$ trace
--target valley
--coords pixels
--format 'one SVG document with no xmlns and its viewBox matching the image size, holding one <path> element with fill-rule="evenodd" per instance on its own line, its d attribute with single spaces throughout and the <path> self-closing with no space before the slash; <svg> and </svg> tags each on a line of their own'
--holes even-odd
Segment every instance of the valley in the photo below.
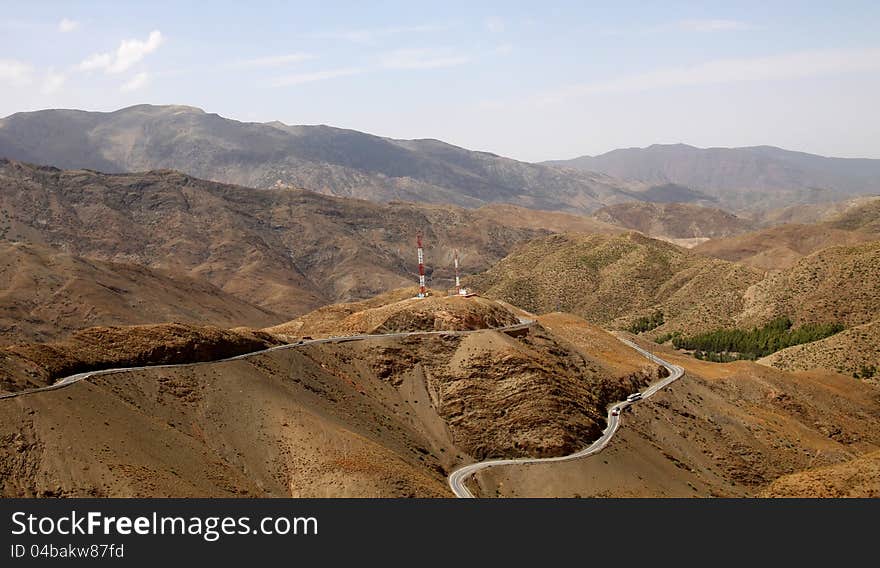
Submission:
<svg viewBox="0 0 880 568">
<path fill-rule="evenodd" d="M 873 161 L 826 161 L 769 149 L 649 149 L 570 164 L 528 164 L 431 140 L 395 140 L 332 127 L 236 122 L 192 108 L 141 106 L 108 113 L 44 111 L 14 115 L 0 121 L 0 448 L 0 495 L 11 497 L 451 497 L 467 491 L 478 497 L 676 497 L 877 496 L 873 475 L 880 439 L 878 322 L 880 317 L 880 199 L 870 196 Z M 703 334 L 727 337 L 784 321 L 808 339 L 755 346 L 754 361 L 725 362 L 744 353 L 673 347 Z M 485 461 L 560 458 L 588 450 L 580 459 L 472 467 L 453 494 L 449 475 Z M 415 236 L 423 237 L 428 297 L 418 298 Z M 455 292 L 455 254 L 468 295 Z M 640 390 L 653 396 L 619 404 Z M 810 190 L 810 174 L 828 186 Z M 786 162 L 787 176 L 768 175 Z M 755 344 L 773 334 L 755 331 Z"/>
</svg>

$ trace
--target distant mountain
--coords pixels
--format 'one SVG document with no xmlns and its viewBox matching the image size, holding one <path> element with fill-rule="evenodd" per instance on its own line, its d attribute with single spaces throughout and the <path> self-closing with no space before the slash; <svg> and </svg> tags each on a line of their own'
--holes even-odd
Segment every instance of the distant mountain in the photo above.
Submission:
<svg viewBox="0 0 880 568">
<path fill-rule="evenodd" d="M 525 163 L 484 152 L 471 151 L 434 140 L 395 140 L 330 126 L 290 126 L 279 123 L 246 123 L 228 119 L 192 107 L 139 105 L 108 113 L 71 110 L 47 110 L 14 114 L 0 121 L 0 156 L 67 169 L 87 168 L 112 173 L 172 168 L 203 179 L 258 188 L 296 187 L 331 195 L 362 198 L 382 202 L 401 200 L 475 207 L 489 203 L 509 203 L 537 209 L 586 213 L 604 204 L 636 199 L 626 191 L 642 189 L 641 184 L 623 182 L 595 172 L 565 171 L 542 165 Z"/>
<path fill-rule="evenodd" d="M 61 170 L 0 159 L 0 240 L 48 246 L 80 258 L 144 266 L 212 283 L 211 294 L 221 302 L 220 290 L 246 302 L 290 318 L 332 301 L 366 298 L 386 290 L 412 284 L 415 277 L 415 236 L 424 233 L 429 282 L 440 288 L 451 285 L 453 250 L 459 249 L 463 274 L 481 271 L 510 252 L 515 245 L 557 230 L 619 233 L 620 229 L 588 218 L 539 211 L 529 212 L 514 206 L 487 206 L 474 210 L 448 206 L 399 203 L 379 204 L 355 199 L 326 196 L 304 190 L 281 188 L 261 190 L 206 181 L 173 171 L 123 174 L 106 174 L 85 170 Z M 119 271 L 119 279 L 101 278 L 107 285 L 135 289 L 130 271 Z M 29 280 L 20 281 L 19 297 L 53 291 L 49 285 L 36 290 Z M 242 315 L 241 322 L 255 321 Z"/>
<path fill-rule="evenodd" d="M 679 184 L 714 197 L 722 207 L 733 210 L 774 208 L 802 204 L 841 200 L 853 196 L 880 192 L 880 160 L 831 158 L 767 146 L 736 148 L 698 148 L 682 144 L 674 144 L 616 150 L 594 157 L 588 156 L 546 163 L 567 169 L 596 171 L 620 178 L 640 181 L 650 185 Z"/>
</svg>

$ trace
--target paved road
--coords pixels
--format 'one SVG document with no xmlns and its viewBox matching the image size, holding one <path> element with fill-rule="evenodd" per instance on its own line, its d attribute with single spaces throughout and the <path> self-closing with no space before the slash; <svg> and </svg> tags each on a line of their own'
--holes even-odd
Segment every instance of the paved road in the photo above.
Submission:
<svg viewBox="0 0 880 568">
<path fill-rule="evenodd" d="M 601 437 L 587 447 L 571 455 L 549 458 L 494 459 L 470 464 L 452 472 L 448 478 L 450 487 L 458 498 L 473 498 L 474 496 L 465 485 L 466 480 L 478 471 L 486 468 L 503 465 L 521 465 L 526 464 L 560 462 L 579 459 L 596 454 L 606 447 L 620 426 L 620 413 L 627 407 L 638 402 L 632 402 L 623 401 L 615 404 L 609 409 L 607 426 Z M 669 376 L 653 384 L 642 392 L 642 399 L 648 398 L 664 387 L 679 379 L 684 373 L 684 369 L 678 366 L 670 364 L 628 340 L 619 339 L 652 361 L 667 368 Z"/>
<path fill-rule="evenodd" d="M 306 345 L 433 335 L 452 335 L 457 336 L 493 330 L 503 332 L 527 328 L 534 324 L 534 320 L 522 317 L 519 324 L 478 330 L 458 331 L 403 332 L 386 334 L 366 334 L 307 340 L 273 347 L 224 359 L 193 363 L 142 366 L 106 369 L 79 373 L 63 378 L 48 386 L 9 393 L 0 394 L 0 399 L 7 399 L 64 388 L 83 380 L 93 377 L 140 370 L 191 367 L 240 360 L 275 351 L 300 347 Z M 619 415 L 615 415 L 614 409 L 621 411 L 633 403 L 624 401 L 616 404 L 609 409 L 608 424 L 601 437 L 586 448 L 571 455 L 551 458 L 526 458 L 489 460 L 467 465 L 453 472 L 449 477 L 449 485 L 457 497 L 467 498 L 474 497 L 465 485 L 465 481 L 477 471 L 494 466 L 568 461 L 593 455 L 605 448 L 619 427 Z M 643 399 L 648 398 L 683 375 L 684 370 L 657 357 L 628 340 L 619 339 L 655 363 L 665 366 L 670 372 L 669 376 L 653 384 L 643 392 Z"/>
<path fill-rule="evenodd" d="M 48 386 L 0 394 L 0 399 L 9 399 L 21 396 L 63 388 L 92 377 L 135 371 L 154 369 L 190 367 L 239 360 L 275 351 L 300 347 L 307 345 L 327 343 L 335 343 L 416 336 L 441 335 L 449 335 L 458 336 L 492 330 L 502 332 L 526 328 L 532 326 L 535 321 L 520 317 L 520 323 L 507 326 L 475 330 L 459 331 L 430 331 L 404 332 L 385 334 L 365 334 L 349 336 L 341 336 L 308 340 L 273 347 L 218 360 L 190 363 L 140 366 L 108 369 L 84 372 L 65 377 Z"/>
</svg>

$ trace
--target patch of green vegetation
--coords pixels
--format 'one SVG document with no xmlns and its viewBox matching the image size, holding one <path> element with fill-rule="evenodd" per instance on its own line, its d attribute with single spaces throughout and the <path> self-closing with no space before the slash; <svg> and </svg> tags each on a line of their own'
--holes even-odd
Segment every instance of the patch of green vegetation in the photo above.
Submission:
<svg viewBox="0 0 880 568">
<path fill-rule="evenodd" d="M 862 365 L 859 371 L 857 371 L 853 374 L 854 378 L 860 379 L 869 379 L 873 378 L 878 375 L 878 368 L 874 365 Z"/>
<path fill-rule="evenodd" d="M 768 355 L 785 348 L 822 339 L 842 331 L 844 327 L 841 323 L 805 324 L 797 328 L 792 328 L 793 325 L 789 317 L 780 317 L 759 328 L 755 327 L 749 330 L 737 329 L 723 329 L 688 337 L 673 337 L 673 346 L 679 349 L 694 350 L 697 357 L 710 361 L 744 359 L 755 359 Z"/>
<path fill-rule="evenodd" d="M 636 333 L 636 334 L 652 330 L 664 324 L 664 316 L 662 311 L 656 311 L 649 316 L 642 317 L 636 320 L 628 329 L 631 333 Z"/>
<path fill-rule="evenodd" d="M 663 334 L 659 336 L 654 339 L 655 343 L 662 344 L 674 339 L 675 338 L 680 336 L 682 332 L 674 331 Z"/>
</svg>

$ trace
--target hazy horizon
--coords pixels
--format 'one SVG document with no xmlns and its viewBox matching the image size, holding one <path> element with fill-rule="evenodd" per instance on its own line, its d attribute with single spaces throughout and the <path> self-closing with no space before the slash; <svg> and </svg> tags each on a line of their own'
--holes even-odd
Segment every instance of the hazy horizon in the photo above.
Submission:
<svg viewBox="0 0 880 568">
<path fill-rule="evenodd" d="M 789 2 L 652 6 L 561 3 L 538 10 L 525 3 L 446 3 L 441 7 L 391 3 L 373 7 L 346 3 L 324 11 L 307 4 L 270 4 L 260 9 L 232 4 L 212 6 L 209 12 L 189 5 L 48 2 L 16 7 L 13 16 L 0 17 L 0 115 L 51 108 L 111 111 L 137 104 L 183 104 L 245 122 L 281 121 L 288 124 L 325 124 L 393 138 L 436 138 L 456 145 L 532 162 L 601 154 L 614 149 L 682 143 L 698 147 L 771 146 L 832 157 L 880 158 L 880 114 L 874 109 L 880 96 L 880 45 L 875 32 L 880 22 L 880 6 L 866 1 L 828 6 Z"/>
</svg>

